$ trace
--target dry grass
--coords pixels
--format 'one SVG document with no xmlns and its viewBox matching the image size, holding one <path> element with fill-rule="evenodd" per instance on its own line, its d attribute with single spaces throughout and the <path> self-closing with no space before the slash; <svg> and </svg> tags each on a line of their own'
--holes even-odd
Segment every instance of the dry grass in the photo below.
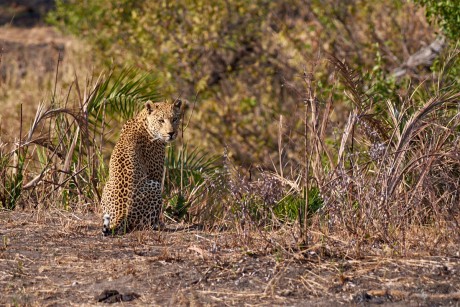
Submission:
<svg viewBox="0 0 460 307">
<path fill-rule="evenodd" d="M 200 224 L 212 227 L 234 229 L 245 242 L 251 241 L 250 232 L 290 227 L 294 242 L 306 248 L 334 237 L 346 236 L 353 238 L 355 245 L 350 249 L 357 255 L 371 251 L 374 246 L 386 246 L 398 255 L 405 255 L 413 242 L 426 242 L 426 238 L 433 235 L 436 239 L 434 248 L 458 238 L 449 233 L 458 233 L 459 213 L 458 140 L 457 128 L 460 122 L 456 111 L 460 95 L 456 92 L 439 87 L 420 95 L 418 87 L 396 102 L 388 101 L 385 109 L 378 114 L 373 114 L 377 102 L 363 90 L 363 85 L 357 74 L 343 62 L 331 56 L 330 60 L 342 81 L 331 80 L 338 87 L 343 85 L 352 104 L 347 122 L 342 124 L 336 142 L 330 143 L 331 114 L 337 103 L 332 91 L 327 98 L 317 95 L 314 65 L 312 71 L 304 74 L 305 89 L 303 93 L 305 98 L 303 134 L 288 141 L 303 144 L 304 165 L 293 167 L 289 159 L 283 158 L 282 121 L 278 137 L 280 161 L 278 173 L 250 171 L 248 176 L 231 165 L 227 156 L 224 170 L 215 169 L 221 176 L 209 176 L 203 183 L 204 194 L 191 207 Z M 113 101 L 116 105 L 133 102 L 137 96 L 118 90 L 127 88 L 122 84 L 111 92 L 104 87 L 114 81 L 104 75 L 82 82 L 76 75 L 68 86 L 54 84 L 50 106 L 40 104 L 29 128 L 25 123 L 23 108 L 20 113 L 18 141 L 8 143 L 0 148 L 2 161 L 0 198 L 4 207 L 13 209 L 18 205 L 25 207 L 85 208 L 97 212 L 99 199 L 107 170 L 104 166 L 104 145 L 114 140 L 105 132 L 109 102 Z M 280 202 L 291 195 L 295 199 L 286 201 L 285 206 L 296 216 L 285 217 L 276 212 Z M 316 201 L 319 211 L 311 215 L 310 201 Z M 434 85 L 444 83 L 441 71 Z M 317 189 L 318 195 L 309 196 L 312 189 Z M 59 79 L 60 65 L 54 78 Z M 456 59 L 458 52 L 453 52 L 452 59 Z"/>
<path fill-rule="evenodd" d="M 60 34 L 52 27 L 17 28 L 3 25 L 0 29 L 0 74 L 0 97 L 3 107 L 0 116 L 0 131 L 1 139 L 5 142 L 19 137 L 18 133 L 20 122 L 19 111 L 21 104 L 23 108 L 23 121 L 27 124 L 31 122 L 34 116 L 39 102 L 50 101 L 54 88 L 54 81 L 57 77 L 61 86 L 69 85 L 74 79 L 76 71 L 83 76 L 89 76 L 96 65 L 95 59 L 90 57 L 88 47 L 71 37 Z M 56 68 L 59 60 L 65 61 L 66 65 L 62 64 L 56 77 Z M 64 95 L 58 91 L 57 95 Z"/>
</svg>

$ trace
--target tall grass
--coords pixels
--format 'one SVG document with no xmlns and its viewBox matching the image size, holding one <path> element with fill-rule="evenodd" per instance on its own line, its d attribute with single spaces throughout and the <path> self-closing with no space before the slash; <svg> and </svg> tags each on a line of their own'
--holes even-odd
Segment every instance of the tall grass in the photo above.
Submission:
<svg viewBox="0 0 460 307">
<path fill-rule="evenodd" d="M 263 228 L 272 230 L 287 224 L 298 233 L 292 237 L 303 247 L 312 246 L 318 239 L 339 236 L 349 238 L 353 249 L 358 252 L 373 246 L 385 245 L 398 252 L 404 252 L 411 241 L 415 245 L 435 233 L 438 242 L 453 239 L 452 234 L 458 234 L 460 229 L 460 192 L 459 127 L 460 89 L 447 70 L 458 57 L 457 50 L 447 57 L 445 66 L 420 84 L 402 84 L 406 89 L 396 93 L 384 93 L 369 87 L 365 80 L 343 62 L 332 56 L 328 57 L 327 61 L 334 72 L 330 79 L 332 83 L 329 92 L 321 90 L 314 70 L 321 66 L 316 64 L 303 74 L 304 90 L 298 90 L 304 109 L 301 129 L 297 130 L 298 138 L 288 140 L 303 144 L 302 153 L 286 153 L 280 150 L 280 162 L 276 172 L 257 168 L 241 169 L 226 161 L 226 176 L 224 180 L 225 197 L 213 205 L 220 210 L 221 222 L 232 223 L 245 234 L 248 227 L 258 229 Z M 332 114 L 343 105 L 342 96 L 337 91 L 343 91 L 349 102 L 348 115 L 340 114 L 347 120 L 339 124 Z M 282 154 L 304 156 L 303 164 L 295 166 Z M 295 120 L 295 114 L 286 120 Z M 278 140 L 281 145 L 286 140 Z M 427 232 L 419 229 L 432 229 Z"/>
<path fill-rule="evenodd" d="M 344 83 L 351 93 L 350 97 L 353 107 L 342 140 L 337 163 L 329 176 L 325 176 L 328 188 L 322 190 L 329 206 L 329 214 L 334 217 L 333 227 L 344 227 L 349 233 L 362 238 L 373 238 L 387 242 L 404 242 L 405 230 L 411 225 L 430 225 L 438 228 L 453 218 L 459 217 L 446 215 L 444 210 L 457 209 L 460 202 L 459 190 L 460 178 L 455 173 L 460 161 L 454 158 L 458 150 L 458 115 L 460 94 L 455 86 L 448 90 L 451 85 L 441 88 L 434 86 L 443 83 L 443 71 L 427 83 L 433 82 L 434 87 L 419 85 L 410 90 L 397 101 L 386 101 L 386 108 L 374 115 L 373 112 L 376 101 L 366 95 L 345 65 L 336 59 L 332 59 L 332 63 L 337 67 Z M 440 169 L 449 174 L 443 184 L 439 179 Z M 357 137 L 353 135 L 356 128 L 362 133 Z M 440 189 L 438 185 L 449 186 L 448 190 Z M 345 206 L 352 210 L 343 210 Z M 348 142 L 348 150 L 344 150 Z"/>
<path fill-rule="evenodd" d="M 325 92 L 315 77 L 321 58 L 303 76 L 303 89 L 297 89 L 304 113 L 295 112 L 281 116 L 278 139 L 279 157 L 272 169 L 258 167 L 242 168 L 233 164 L 227 151 L 223 157 L 212 155 L 202 149 L 192 148 L 184 142 L 168 147 L 164 189 L 165 199 L 165 216 L 172 220 L 192 222 L 235 229 L 246 235 L 250 229 L 273 230 L 287 227 L 292 230 L 294 240 L 301 247 L 311 246 L 320 238 L 324 240 L 338 235 L 348 237 L 357 251 L 383 243 L 398 251 L 404 251 L 411 229 L 428 227 L 446 240 L 451 233 L 459 233 L 460 173 L 460 147 L 459 88 L 447 71 L 458 60 L 458 50 L 447 58 L 446 65 L 428 80 L 416 85 L 407 83 L 407 89 L 390 95 L 372 87 L 343 61 L 329 55 L 327 61 L 331 73 L 329 90 Z M 24 206 L 55 206 L 73 209 L 87 208 L 97 211 L 101 191 L 107 176 L 107 161 L 122 121 L 135 115 L 144 100 L 160 100 L 153 74 L 140 74 L 131 68 L 117 73 L 111 72 L 88 79 L 82 84 L 76 76 L 62 97 L 54 97 L 48 106 L 41 102 L 30 127 L 15 144 L 0 144 L 0 200 L 2 208 L 13 209 L 20 203 Z M 289 140 L 283 140 L 284 121 L 296 121 L 300 115 L 302 126 L 295 126 Z M 301 152 L 287 152 L 284 142 L 300 144 Z M 348 113 L 333 117 L 337 111 Z"/>
<path fill-rule="evenodd" d="M 143 102 L 149 99 L 158 100 L 159 96 L 152 74 L 138 74 L 133 69 L 111 72 L 87 80 L 83 85 L 76 76 L 61 98 L 53 94 L 49 104 L 39 103 L 35 116 L 28 131 L 20 137 L 18 144 L 3 144 L 1 156 L 2 190 L 2 207 L 13 210 L 18 201 L 36 207 L 40 205 L 47 206 L 78 207 L 82 205 L 94 208 L 100 198 L 101 187 L 105 180 L 107 173 L 104 161 L 105 141 L 110 141 L 106 131 L 119 120 L 131 117 Z"/>
<path fill-rule="evenodd" d="M 458 234 L 460 197 L 459 122 L 460 92 L 456 82 L 447 83 L 448 69 L 452 61 L 458 61 L 458 52 L 454 51 L 446 60 L 447 65 L 431 78 L 418 85 L 408 85 L 408 89 L 395 100 L 379 101 L 373 90 L 366 89 L 366 84 L 360 76 L 343 62 L 332 56 L 328 60 L 339 78 L 333 87 L 343 89 L 350 103 L 347 119 L 336 141 L 331 141 L 331 135 L 327 135 L 331 122 L 331 113 L 334 109 L 336 95 L 332 92 L 325 97 L 321 97 L 314 71 L 304 73 L 305 95 L 304 142 L 305 163 L 289 183 L 299 193 L 303 193 L 305 208 L 299 212 L 303 242 L 308 242 L 309 234 L 313 220 L 308 221 L 308 194 L 305 190 L 319 189 L 323 205 L 315 220 L 322 233 L 341 233 L 353 239 L 358 250 L 361 244 L 383 242 L 398 250 L 404 249 L 408 229 L 416 227 L 431 227 L 447 238 L 453 232 Z"/>
</svg>

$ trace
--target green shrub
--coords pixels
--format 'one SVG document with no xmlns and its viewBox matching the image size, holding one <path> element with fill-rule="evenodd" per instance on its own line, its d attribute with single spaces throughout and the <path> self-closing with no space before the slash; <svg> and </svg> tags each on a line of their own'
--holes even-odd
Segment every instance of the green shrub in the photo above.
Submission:
<svg viewBox="0 0 460 307">
<path fill-rule="evenodd" d="M 415 0 L 415 2 L 420 4 L 425 7 L 426 11 L 426 15 L 429 20 L 437 23 L 448 37 L 454 41 L 458 41 L 460 34 L 460 3 L 456 0 Z"/>
<path fill-rule="evenodd" d="M 305 207 L 305 198 L 301 195 L 293 194 L 289 194 L 284 197 L 274 206 L 273 211 L 276 217 L 283 221 L 287 222 L 291 222 L 295 221 L 299 219 L 299 213 L 303 211 Z M 308 212 L 308 216 L 312 216 L 320 210 L 324 204 L 322 199 L 318 188 L 312 188 L 308 193 L 308 204 L 307 208 Z"/>
</svg>

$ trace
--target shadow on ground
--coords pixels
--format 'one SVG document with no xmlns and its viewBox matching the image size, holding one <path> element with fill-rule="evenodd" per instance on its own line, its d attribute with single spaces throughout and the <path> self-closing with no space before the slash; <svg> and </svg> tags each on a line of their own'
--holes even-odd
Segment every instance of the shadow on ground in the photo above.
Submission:
<svg viewBox="0 0 460 307">
<path fill-rule="evenodd" d="M 2 0 L 0 4 L 0 26 L 5 25 L 9 25 L 17 27 L 31 27 L 39 25 L 43 25 L 43 21 L 46 16 L 47 12 L 54 8 L 54 0 Z"/>
</svg>

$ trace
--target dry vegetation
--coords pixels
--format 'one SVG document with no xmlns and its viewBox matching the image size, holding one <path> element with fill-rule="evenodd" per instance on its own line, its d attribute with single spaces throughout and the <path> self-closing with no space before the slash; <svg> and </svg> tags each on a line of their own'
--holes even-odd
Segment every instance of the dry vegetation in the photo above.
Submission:
<svg viewBox="0 0 460 307">
<path fill-rule="evenodd" d="M 41 26 L 30 28 L 22 28 L 5 25 L 0 28 L 0 41 L 1 47 L 0 62 L 0 95 L 3 107 L 0 117 L 0 139 L 6 142 L 19 137 L 19 130 L 21 122 L 20 113 L 21 104 L 23 108 L 23 123 L 29 124 L 35 115 L 37 107 L 40 102 L 50 102 L 56 77 L 63 86 L 73 81 L 76 73 L 86 76 L 90 74 L 94 64 L 85 45 L 70 37 L 65 37 L 57 31 L 51 27 Z M 56 69 L 59 59 L 65 61 L 66 65 L 62 65 L 56 76 Z"/>
<path fill-rule="evenodd" d="M 329 13 L 318 11 L 316 0 L 295 13 L 283 5 L 267 8 L 267 21 L 262 13 L 237 1 L 229 1 L 244 11 L 235 21 L 228 10 L 211 10 L 229 37 L 218 37 L 224 49 L 212 49 L 214 40 L 202 42 L 204 55 L 197 46 L 180 45 L 200 30 L 207 39 L 216 31 L 190 17 L 192 28 L 183 27 L 172 48 L 161 26 L 166 20 L 133 19 L 117 28 L 120 32 L 100 34 L 95 47 L 48 27 L 19 28 L 9 25 L 1 27 L 0 100 L 3 106 L 0 116 L 0 305 L 92 305 L 104 300 L 103 290 L 119 291 L 105 301 L 132 300 L 139 305 L 328 305 L 344 304 L 456 305 L 460 299 L 460 127 L 459 50 L 453 41 L 448 42 L 439 56 L 422 65 L 410 66 L 422 40 L 430 41 L 434 36 L 420 9 L 405 1 L 400 12 L 396 1 L 383 9 L 378 2 L 370 2 L 362 12 L 354 10 L 359 1 Z M 107 161 L 121 125 L 147 99 L 161 99 L 160 90 L 180 92 L 189 105 L 179 142 L 168 149 L 164 215 L 167 231 L 139 231 L 116 237 L 102 238 L 98 202 L 107 174 Z M 141 51 L 146 28 L 133 26 L 157 22 L 156 35 L 172 50 L 165 64 L 157 63 L 166 77 L 151 72 L 135 59 L 161 61 L 156 52 Z M 118 50 L 104 50 L 105 39 L 128 33 L 126 27 L 137 31 L 128 45 L 117 39 Z M 127 62 L 137 67 L 105 69 L 99 55 L 120 61 L 120 52 L 125 52 Z M 178 55 L 191 59 L 189 66 L 170 66 Z M 264 32 L 259 34 L 251 16 L 262 22 Z M 154 4 L 134 8 L 139 12 L 157 9 Z M 395 67 L 407 74 L 404 78 L 394 79 Z M 237 35 L 243 27 L 249 27 L 245 41 Z M 169 84 L 177 73 L 177 89 Z M 221 68 L 235 60 L 229 71 Z M 126 17 L 120 8 L 120 20 Z M 236 27 L 224 23 L 230 19 Z"/>
</svg>

